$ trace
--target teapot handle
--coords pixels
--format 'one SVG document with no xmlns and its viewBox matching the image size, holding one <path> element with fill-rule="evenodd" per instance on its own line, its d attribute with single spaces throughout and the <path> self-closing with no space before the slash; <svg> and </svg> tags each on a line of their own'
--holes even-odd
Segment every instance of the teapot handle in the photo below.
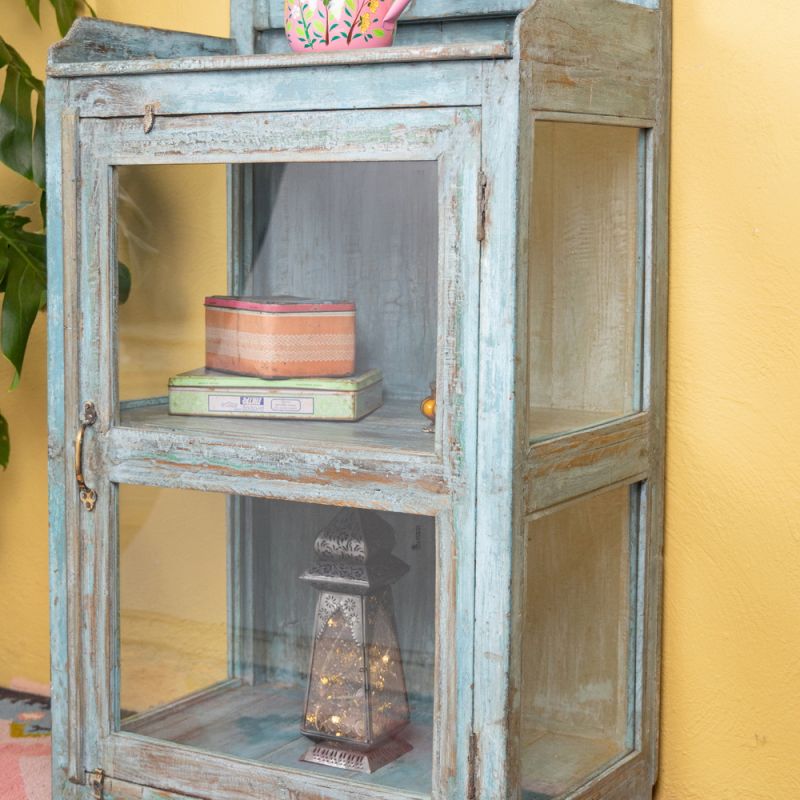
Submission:
<svg viewBox="0 0 800 800">
<path fill-rule="evenodd" d="M 384 25 L 393 25 L 412 0 L 394 0 L 394 2 L 387 13 L 384 19 Z"/>
</svg>

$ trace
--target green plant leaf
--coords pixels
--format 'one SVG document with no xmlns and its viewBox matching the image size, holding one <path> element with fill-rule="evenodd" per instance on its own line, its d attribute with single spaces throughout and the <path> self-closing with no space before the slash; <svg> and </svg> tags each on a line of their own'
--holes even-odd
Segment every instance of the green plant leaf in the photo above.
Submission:
<svg viewBox="0 0 800 800">
<path fill-rule="evenodd" d="M 46 301 L 46 256 L 45 235 L 23 230 L 30 220 L 18 213 L 20 207 L 0 206 L 0 262 L 3 266 L 3 302 L 0 314 L 0 348 L 16 370 L 12 388 L 17 384 L 21 372 L 30 331 L 38 313 Z"/>
<path fill-rule="evenodd" d="M 26 5 L 31 14 L 38 25 L 40 25 L 40 0 L 25 0 Z"/>
<path fill-rule="evenodd" d="M 379 28 L 375 28 L 372 32 L 375 36 L 379 38 L 383 38 L 385 36 L 385 32 L 384 30 Z"/>
<path fill-rule="evenodd" d="M 129 268 L 122 262 L 118 260 L 118 279 L 119 301 L 120 303 L 124 304 L 129 297 L 132 285 L 132 280 Z"/>
<path fill-rule="evenodd" d="M 0 160 L 12 169 L 43 188 L 44 182 L 44 84 L 33 75 L 28 65 L 15 49 L 9 45 L 0 36 L 0 70 L 5 69 L 5 78 L 3 91 L 0 97 Z M 36 111 L 34 116 L 32 108 L 34 94 L 36 98 Z"/>
<path fill-rule="evenodd" d="M 7 467 L 10 455 L 10 438 L 7 420 L 0 413 L 0 466 L 4 469 Z"/>
<path fill-rule="evenodd" d="M 49 0 L 55 11 L 58 27 L 62 37 L 66 34 L 77 16 L 76 4 L 76 0 Z"/>
</svg>

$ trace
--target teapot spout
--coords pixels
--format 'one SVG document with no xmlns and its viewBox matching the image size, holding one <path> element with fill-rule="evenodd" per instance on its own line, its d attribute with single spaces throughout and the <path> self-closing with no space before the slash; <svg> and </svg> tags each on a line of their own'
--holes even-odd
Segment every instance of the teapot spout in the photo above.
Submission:
<svg viewBox="0 0 800 800">
<path fill-rule="evenodd" d="M 390 26 L 394 24 L 412 0 L 395 0 L 395 1 L 387 13 L 384 19 L 384 25 Z"/>
</svg>

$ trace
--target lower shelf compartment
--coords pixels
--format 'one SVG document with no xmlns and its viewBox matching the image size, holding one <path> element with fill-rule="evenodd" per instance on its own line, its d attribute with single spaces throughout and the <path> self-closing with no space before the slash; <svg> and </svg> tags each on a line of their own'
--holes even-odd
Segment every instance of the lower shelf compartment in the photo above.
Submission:
<svg viewBox="0 0 800 800">
<path fill-rule="evenodd" d="M 313 742 L 299 733 L 305 699 L 305 688 L 294 685 L 261 684 L 256 686 L 242 685 L 227 685 L 165 707 L 122 720 L 121 730 L 157 739 L 190 746 L 206 751 L 373 786 L 380 786 L 425 795 L 431 793 L 432 751 L 432 702 L 427 699 L 411 701 L 411 724 L 399 735 L 413 748 L 398 759 L 371 774 L 302 762 L 301 758 Z"/>
<path fill-rule="evenodd" d="M 596 739 L 556 733 L 534 729 L 527 729 L 523 736 L 521 752 L 521 780 L 523 800 L 554 800 L 576 789 L 601 770 L 623 757 L 624 753 L 620 748 L 619 743 L 609 739 L 600 738 Z"/>
</svg>

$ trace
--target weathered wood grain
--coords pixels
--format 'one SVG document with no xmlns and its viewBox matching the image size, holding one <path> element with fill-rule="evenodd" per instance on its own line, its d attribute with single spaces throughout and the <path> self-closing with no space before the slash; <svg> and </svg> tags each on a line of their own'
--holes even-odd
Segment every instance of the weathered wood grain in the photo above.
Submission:
<svg viewBox="0 0 800 800">
<path fill-rule="evenodd" d="M 259 16 L 259 6 L 264 4 L 264 0 L 230 0 L 230 34 L 235 44 L 236 52 L 240 54 L 252 54 L 255 50 L 256 27 L 255 23 Z"/>
<path fill-rule="evenodd" d="M 187 118 L 159 117 L 154 128 L 146 134 L 137 119 L 88 119 L 82 121 L 82 141 L 95 160 L 103 161 L 106 166 L 128 164 L 255 163 L 327 163 L 334 159 L 356 161 L 421 161 L 447 159 L 449 147 L 478 128 L 479 116 L 473 109 L 437 109 L 408 111 L 394 110 L 340 113 L 327 111 L 310 114 L 297 113 L 197 115 Z M 341 131 L 337 127 L 338 120 L 348 123 Z M 456 139 L 453 131 L 462 132 Z"/>
<path fill-rule="evenodd" d="M 242 440 L 234 444 L 209 436 L 201 446 L 195 438 L 128 428 L 115 428 L 108 439 L 106 456 L 110 478 L 117 482 L 188 488 L 270 498 L 285 498 L 300 502 L 313 502 L 412 512 L 437 513 L 447 504 L 447 489 L 441 465 L 434 459 L 372 458 L 327 448 L 316 452 L 265 446 Z"/>
<path fill-rule="evenodd" d="M 240 55 L 231 55 L 228 50 L 216 55 L 185 55 L 162 58 L 158 60 L 145 56 L 138 58 L 133 54 L 126 56 L 122 51 L 117 59 L 84 61 L 70 60 L 53 60 L 48 64 L 47 73 L 49 77 L 71 77 L 112 76 L 179 73 L 238 72 L 249 70 L 303 69 L 313 67 L 347 67 L 384 64 L 399 64 L 419 62 L 452 62 L 506 59 L 511 57 L 511 48 L 506 42 L 459 42 L 440 44 L 436 43 L 350 51 Z"/>
<path fill-rule="evenodd" d="M 439 20 L 401 21 L 396 33 L 394 47 L 424 46 L 453 44 L 472 45 L 479 43 L 489 43 L 504 44 L 510 47 L 513 37 L 515 17 L 511 16 L 488 17 L 454 18 L 445 21 Z M 264 54 L 290 53 L 290 48 L 283 27 L 258 30 L 256 36 L 256 52 Z"/>
<path fill-rule="evenodd" d="M 232 40 L 228 39 L 124 24 L 88 17 L 78 17 L 66 37 L 51 47 L 48 56 L 48 64 L 52 67 L 59 64 L 99 63 L 132 60 L 171 60 L 189 57 L 229 55 L 234 52 Z"/>
<path fill-rule="evenodd" d="M 115 724 L 119 694 L 118 681 L 116 586 L 117 538 L 108 534 L 116 529 L 116 488 L 108 479 L 108 472 L 97 444 L 109 430 L 114 412 L 113 376 L 107 366 L 116 362 L 116 339 L 113 334 L 115 307 L 102 299 L 115 297 L 117 270 L 106 268 L 105 254 L 111 251 L 114 232 L 114 219 L 106 216 L 95 218 L 90 211 L 100 208 L 110 208 L 115 191 L 114 175 L 106 166 L 97 162 L 81 147 L 78 170 L 79 202 L 77 218 L 78 258 L 75 291 L 79 321 L 75 334 L 77 349 L 65 362 L 65 370 L 78 378 L 78 395 L 82 404 L 90 399 L 96 406 L 98 419 L 84 438 L 84 453 L 88 483 L 96 490 L 98 498 L 95 510 L 89 514 L 79 505 L 77 496 L 73 495 L 76 525 L 80 538 L 78 572 L 71 577 L 80 594 L 80 626 L 72 636 L 72 646 L 80 653 L 79 674 L 83 724 L 81 734 L 83 770 L 89 771 L 104 763 L 105 743 Z M 86 605 L 85 598 L 95 599 Z"/>
<path fill-rule="evenodd" d="M 319 109 L 426 108 L 437 106 L 468 106 L 475 103 L 480 79 L 480 62 L 422 62 L 395 65 L 384 81 L 374 82 L 370 66 L 345 65 L 339 81 L 329 67 L 319 66 L 285 73 L 278 69 L 266 81 L 258 70 L 246 70 L 220 79 L 218 75 L 199 72 L 181 73 L 177 81 L 173 75 L 156 74 L 137 76 L 97 76 L 75 81 L 71 86 L 70 101 L 84 117 L 143 117 L 145 105 L 157 103 L 156 123 L 165 116 L 274 111 L 314 111 Z"/>
<path fill-rule="evenodd" d="M 593 491 L 647 473 L 650 465 L 650 420 L 648 414 L 637 414 L 632 417 L 584 431 L 566 434 L 534 445 L 529 449 L 525 479 L 526 513 L 530 514 Z"/>
<path fill-rule="evenodd" d="M 629 749 L 629 711 L 635 700 L 629 692 L 631 633 L 629 622 L 635 617 L 635 593 L 631 593 L 631 558 L 636 561 L 635 531 L 631 532 L 631 487 L 623 484 L 562 506 L 528 523 L 526 532 L 525 573 L 526 614 L 523 641 L 522 710 L 523 718 L 522 787 L 559 796 L 581 785 L 602 766 L 622 757 Z"/>
<path fill-rule="evenodd" d="M 634 128 L 536 120 L 533 190 L 529 275 L 530 401 L 533 407 L 606 412 L 606 419 L 628 414 L 640 406 L 640 393 L 635 368 L 636 332 L 641 329 L 639 290 L 640 232 L 644 227 L 639 218 L 641 192 L 639 146 L 640 131 Z"/>
<path fill-rule="evenodd" d="M 629 721 L 631 742 L 636 751 L 570 794 L 569 798 L 627 798 L 641 800 L 651 797 L 657 727 L 654 723 L 658 705 L 650 663 L 658 659 L 659 643 L 649 620 L 660 606 L 660 554 L 654 554 L 648 543 L 653 535 L 660 541 L 662 519 L 654 518 L 648 504 L 654 481 L 660 496 L 663 476 L 654 466 L 664 455 L 656 415 L 663 419 L 664 400 L 663 385 L 653 374 L 652 357 L 658 361 L 659 376 L 664 364 L 655 336 L 663 337 L 663 326 L 656 335 L 651 330 L 653 309 L 666 301 L 663 284 L 657 301 L 652 294 L 658 270 L 653 261 L 655 250 L 652 239 L 666 219 L 665 208 L 654 214 L 651 201 L 657 164 L 666 158 L 665 148 L 656 156 L 650 148 L 659 135 L 655 132 L 644 148 L 641 207 L 643 295 L 641 372 L 648 421 L 643 414 L 611 426 L 535 444 L 527 450 L 528 475 L 526 509 L 541 515 L 553 503 L 572 500 L 586 492 L 599 491 L 619 480 L 620 485 L 650 476 L 641 513 L 641 536 L 632 552 L 631 597 L 633 613 L 629 617 L 633 642 L 630 653 Z M 637 85 L 640 77 L 616 70 L 609 62 L 590 79 L 591 65 L 599 66 L 606 56 L 595 58 L 596 50 L 584 50 L 583 69 L 572 71 L 575 63 L 527 65 L 525 51 L 521 49 L 523 105 L 539 118 L 565 122 L 618 125 L 657 131 L 664 115 L 663 97 L 668 96 L 667 74 L 662 63 L 663 46 L 669 49 L 669 37 L 658 14 L 654 15 L 656 47 L 643 73 L 649 88 Z M 598 10 L 598 3 L 560 4 L 539 0 L 539 10 L 544 20 L 555 6 L 562 8 L 569 25 L 589 10 Z M 564 86 L 547 87 L 542 81 L 550 69 L 555 74 L 562 67 L 576 85 L 564 80 Z M 520 225 L 520 260 L 524 263 L 529 243 L 524 225 Z M 595 435 L 602 429 L 613 436 L 608 453 Z M 623 9 L 617 4 L 608 3 L 612 14 L 642 14 L 641 9 Z M 519 22 L 524 46 L 525 27 L 537 11 L 535 5 Z M 514 622 L 524 618 L 525 608 L 517 591 Z M 513 709 L 517 700 L 514 660 L 509 708 Z M 520 136 L 524 153 L 533 136 L 523 124 Z M 510 746 L 510 764 L 524 755 Z M 573 42 L 579 50 L 583 34 L 579 31 Z M 598 17 L 595 31 L 601 32 L 605 23 Z M 604 464 L 593 474 L 592 460 Z M 552 47 L 554 41 L 540 40 L 541 47 Z M 630 86 L 614 88 L 617 81 L 629 82 Z M 576 455 L 575 473 L 567 466 Z M 624 61 L 627 44 L 619 50 Z M 544 472 L 534 478 L 533 471 L 539 468 Z"/>
<path fill-rule="evenodd" d="M 640 753 L 634 752 L 607 768 L 590 780 L 583 786 L 565 797 L 565 800 L 641 800 L 649 800 L 652 796 L 652 786 L 648 780 L 648 768 L 647 759 Z"/>
<path fill-rule="evenodd" d="M 81 719 L 79 713 L 79 688 L 74 637 L 80 614 L 78 599 L 72 589 L 79 550 L 76 539 L 75 508 L 68 500 L 74 491 L 67 441 L 67 426 L 73 423 L 77 405 L 76 376 L 65 373 L 64 367 L 75 342 L 74 286 L 77 264 L 77 244 L 75 234 L 77 199 L 77 116 L 63 104 L 63 84 L 50 89 L 47 94 L 47 168 L 48 190 L 52 192 L 48 208 L 48 454 L 51 659 L 52 715 L 53 719 L 52 766 L 53 785 L 57 786 L 79 775 Z"/>
<path fill-rule="evenodd" d="M 269 685 L 229 687 L 226 691 L 210 693 L 174 708 L 169 716 L 158 713 L 141 715 L 134 723 L 125 722 L 124 729 L 155 739 L 191 746 L 203 751 L 257 761 L 275 767 L 295 767 L 311 742 L 299 733 L 305 698 L 304 685 Z M 370 776 L 352 771 L 338 771 L 334 773 L 342 780 L 375 788 L 406 791 L 413 794 L 424 794 L 430 791 L 431 731 L 431 700 L 411 698 L 411 725 L 403 731 L 402 737 L 414 748 L 395 763 Z M 330 769 L 310 766 L 305 768 L 321 777 L 332 774 Z"/>
<path fill-rule="evenodd" d="M 642 750 L 647 755 L 649 787 L 654 785 L 658 776 L 661 660 L 661 625 L 663 602 L 663 567 L 666 419 L 669 228 L 669 195 L 672 41 L 672 0 L 661 0 L 662 26 L 662 42 L 660 52 L 661 80 L 657 91 L 656 110 L 658 122 L 651 139 L 651 174 L 648 190 L 648 213 L 651 219 L 646 247 L 648 253 L 650 280 L 648 287 L 646 323 L 648 331 L 643 368 L 646 390 L 645 401 L 652 410 L 651 461 L 647 500 L 646 556 L 642 572 L 644 584 L 644 616 L 642 637 L 645 643 L 642 671 Z"/>
<path fill-rule="evenodd" d="M 109 743 L 109 764 L 114 778 L 129 782 L 140 782 L 169 792 L 175 792 L 209 800 L 252 800 L 253 796 L 275 798 L 282 800 L 373 800 L 377 797 L 387 800 L 423 800 L 426 794 L 383 786 L 378 788 L 348 780 L 340 771 L 312 774 L 294 760 L 296 765 L 266 768 L 238 759 L 219 755 L 172 743 L 158 741 L 133 734 L 118 734 L 111 736 Z"/>
<path fill-rule="evenodd" d="M 660 12 L 612 0 L 539 0 L 520 18 L 519 45 L 523 69 L 530 72 L 531 95 L 526 101 L 535 109 L 649 118 L 654 117 L 661 70 Z"/>
<path fill-rule="evenodd" d="M 244 276 L 246 294 L 261 296 L 283 295 L 346 298 L 355 302 L 357 322 L 357 373 L 380 365 L 386 397 L 408 397 L 410 410 L 416 413 L 415 424 L 419 422 L 418 403 L 429 394 L 429 384 L 436 378 L 439 246 L 439 163 L 431 161 L 369 163 L 281 164 L 255 167 L 253 218 L 253 236 L 257 250 Z M 320 260 L 325 260 L 325 270 L 320 270 Z M 420 439 L 425 436 L 416 424 Z"/>
<path fill-rule="evenodd" d="M 474 794 L 484 800 L 514 797 L 519 776 L 509 769 L 508 755 L 517 745 L 510 742 L 510 718 L 515 715 L 515 702 L 510 686 L 510 664 L 514 649 L 511 625 L 514 587 L 513 576 L 519 529 L 516 525 L 521 497 L 520 418 L 515 402 L 522 365 L 519 356 L 518 330 L 525 330 L 520 314 L 525 307 L 519 293 L 517 225 L 516 220 L 521 203 L 518 130 L 521 123 L 519 71 L 513 63 L 486 70 L 482 95 L 483 111 L 483 170 L 486 181 L 486 215 L 481 257 L 479 397 L 478 422 L 476 587 L 474 737 L 471 768 Z"/>
</svg>

